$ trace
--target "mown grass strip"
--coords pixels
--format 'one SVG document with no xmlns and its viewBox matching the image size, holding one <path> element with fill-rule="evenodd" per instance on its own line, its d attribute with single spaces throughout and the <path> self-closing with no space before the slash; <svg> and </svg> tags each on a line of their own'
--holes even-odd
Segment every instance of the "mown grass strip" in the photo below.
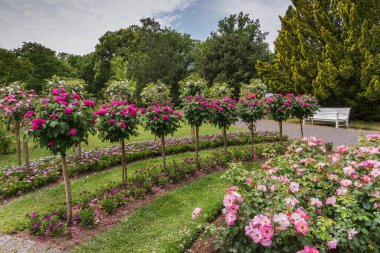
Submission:
<svg viewBox="0 0 380 253">
<path fill-rule="evenodd" d="M 170 192 L 150 203 L 138 208 L 113 228 L 93 238 L 88 242 L 72 250 L 79 253 L 92 252 L 104 253 L 127 252 L 182 252 L 186 250 L 196 238 L 203 224 L 210 221 L 217 216 L 222 207 L 222 201 L 227 185 L 226 180 L 221 178 L 222 172 L 216 172 Z M 203 210 L 197 219 L 192 219 L 191 214 L 195 207 L 202 207 Z M 245 165 L 250 168 L 258 166 L 258 163 Z"/>
<path fill-rule="evenodd" d="M 57 209 L 61 207 L 65 200 L 64 186 L 62 184 L 44 188 L 25 195 L 13 200 L 6 204 L 0 206 L 0 232 L 9 233 L 13 233 L 25 228 L 25 224 L 27 220 L 25 215 L 33 211 L 37 211 L 39 213 L 46 213 Z M 112 181 L 112 182 L 121 183 L 120 167 L 116 167 L 102 172 L 92 174 L 72 181 L 73 202 L 79 201 L 81 192 L 85 191 L 90 193 L 94 193 L 103 186 Z M 152 159 L 135 162 L 128 165 L 128 176 L 132 177 L 136 170 L 149 166 L 161 164 L 161 158 Z M 168 157 L 168 162 L 176 160 L 176 162 L 186 157 L 194 157 L 193 151 L 181 154 Z M 200 151 L 201 158 L 212 154 L 213 150 Z"/>
</svg>

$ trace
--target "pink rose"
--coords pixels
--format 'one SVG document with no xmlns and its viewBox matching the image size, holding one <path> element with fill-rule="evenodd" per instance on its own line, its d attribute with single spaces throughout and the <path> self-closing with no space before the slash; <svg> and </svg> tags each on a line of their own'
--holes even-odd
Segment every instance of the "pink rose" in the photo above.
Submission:
<svg viewBox="0 0 380 253">
<path fill-rule="evenodd" d="M 29 118 L 34 115 L 35 115 L 35 112 L 33 111 L 28 111 L 24 116 L 24 118 Z"/>
<path fill-rule="evenodd" d="M 153 119 L 154 121 L 158 121 L 158 117 L 155 116 Z"/>
<path fill-rule="evenodd" d="M 53 89 L 52 88 L 51 94 L 54 95 L 58 95 L 59 93 L 59 89 L 55 89 L 57 88 Z"/>
<path fill-rule="evenodd" d="M 90 107 L 94 107 L 95 105 L 96 104 L 92 101 L 90 100 L 86 100 L 82 103 L 84 103 L 84 106 Z"/>
<path fill-rule="evenodd" d="M 334 249 L 336 249 L 338 243 L 339 242 L 335 239 L 328 241 L 327 244 L 329 250 Z"/>
<path fill-rule="evenodd" d="M 73 128 L 69 130 L 69 135 L 71 136 L 75 136 L 77 133 L 76 129 Z"/>
<path fill-rule="evenodd" d="M 72 114 L 73 110 L 74 109 L 70 107 L 66 107 L 68 108 L 65 108 L 64 112 L 67 114 Z"/>
<path fill-rule="evenodd" d="M 170 117 L 168 115 L 164 115 L 161 117 L 165 120 L 168 120 Z"/>
<path fill-rule="evenodd" d="M 115 119 L 110 119 L 109 122 L 109 124 L 113 125 L 114 123 L 115 125 Z"/>
<path fill-rule="evenodd" d="M 198 207 L 194 209 L 192 213 L 192 217 L 194 220 L 197 216 L 198 218 L 198 216 L 203 209 L 199 207 Z"/>
<path fill-rule="evenodd" d="M 54 146 L 55 145 L 55 141 L 54 140 L 50 140 L 48 143 L 49 146 Z"/>
</svg>

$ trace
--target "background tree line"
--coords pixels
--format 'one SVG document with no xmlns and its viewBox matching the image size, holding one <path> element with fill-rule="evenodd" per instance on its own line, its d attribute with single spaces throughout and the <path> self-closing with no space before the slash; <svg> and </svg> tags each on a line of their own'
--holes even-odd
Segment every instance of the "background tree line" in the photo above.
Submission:
<svg viewBox="0 0 380 253">
<path fill-rule="evenodd" d="M 380 5 L 378 1 L 356 0 L 293 0 L 291 5 L 281 19 L 281 28 L 275 43 L 275 53 L 271 52 L 265 40 L 267 33 L 261 31 L 259 20 L 251 19 L 247 14 L 241 13 L 227 17 L 219 22 L 217 31 L 211 33 L 205 41 L 198 41 L 169 27 L 162 27 L 156 20 L 149 18 L 141 20 L 141 24 L 106 33 L 100 37 L 94 51 L 85 55 L 74 55 L 66 53 L 58 53 L 37 43 L 24 43 L 22 47 L 14 50 L 0 49 L 0 84 L 4 85 L 16 81 L 26 82 L 28 88 L 41 92 L 47 80 L 55 74 L 62 77 L 84 79 L 87 91 L 101 98 L 104 90 L 111 81 L 130 80 L 137 84 L 134 90 L 135 97 L 139 97 L 143 89 L 150 83 L 159 81 L 170 86 L 171 96 L 175 102 L 179 99 L 179 82 L 192 74 L 197 74 L 206 80 L 207 85 L 227 83 L 232 90 L 235 98 L 239 95 L 241 85 L 259 76 L 268 86 L 270 91 L 277 93 L 311 93 L 317 97 L 323 106 L 348 106 L 353 108 L 353 117 L 380 121 Z"/>
</svg>

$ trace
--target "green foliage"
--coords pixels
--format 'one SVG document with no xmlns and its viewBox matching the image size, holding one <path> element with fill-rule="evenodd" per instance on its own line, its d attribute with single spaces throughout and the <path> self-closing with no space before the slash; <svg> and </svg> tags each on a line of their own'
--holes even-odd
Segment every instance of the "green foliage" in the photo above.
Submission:
<svg viewBox="0 0 380 253">
<path fill-rule="evenodd" d="M 52 77 L 46 80 L 47 85 L 44 88 L 46 92 L 49 92 L 51 89 L 56 88 L 62 88 L 66 90 L 67 91 L 74 92 L 78 94 L 84 94 L 87 85 L 86 84 L 84 80 L 80 79 L 63 77 L 60 77 L 56 75 L 53 75 Z"/>
<path fill-rule="evenodd" d="M 206 90 L 207 88 L 207 82 L 197 74 L 191 74 L 184 79 L 179 82 L 180 91 L 180 97 L 183 99 L 189 96 L 202 96 Z"/>
<path fill-rule="evenodd" d="M 170 94 L 170 86 L 166 85 L 162 81 L 158 80 L 157 82 L 154 82 L 147 84 L 147 86 L 143 88 L 142 92 L 141 93 L 142 102 L 146 105 L 152 105 L 156 103 L 161 104 L 167 104 L 171 101 Z"/>
<path fill-rule="evenodd" d="M 18 81 L 24 81 L 29 80 L 32 76 L 34 66 L 27 58 L 23 57 L 18 57 L 14 51 L 10 51 L 6 49 L 0 48 L 0 87 L 7 84 Z"/>
<path fill-rule="evenodd" d="M 228 82 L 234 90 L 234 96 L 238 97 L 240 90 L 239 86 L 241 82 L 246 83 L 252 78 L 258 76 L 255 67 L 257 60 L 265 61 L 269 60 L 269 52 L 268 45 L 265 41 L 266 33 L 261 33 L 259 20 L 252 20 L 248 15 L 241 12 L 237 15 L 231 15 L 220 21 L 217 32 L 211 33 L 211 37 L 206 40 L 201 48 L 201 53 L 198 58 L 197 67 L 208 82 L 212 83 L 217 82 Z"/>
<path fill-rule="evenodd" d="M 253 79 L 252 79 L 247 83 L 245 83 L 241 84 L 240 93 L 240 97 L 244 98 L 245 97 L 249 96 L 254 95 L 259 98 L 263 98 L 264 97 L 266 92 L 267 92 L 267 87 L 265 83 L 260 79 L 256 78 Z"/>
<path fill-rule="evenodd" d="M 112 196 L 106 195 L 104 198 L 99 201 L 102 208 L 106 215 L 110 215 L 116 212 L 118 204 L 117 199 Z"/>
<path fill-rule="evenodd" d="M 208 89 L 207 93 L 208 97 L 216 99 L 222 99 L 225 97 L 231 97 L 232 93 L 232 89 L 227 83 L 223 82 L 224 83 L 215 83 Z"/>
<path fill-rule="evenodd" d="M 380 69 L 379 61 L 380 49 L 380 27 L 379 23 L 380 9 L 376 1 L 355 0 L 341 1 L 330 0 L 324 2 L 316 3 L 312 1 L 292 1 L 294 7 L 289 8 L 285 16 L 281 18 L 282 27 L 275 42 L 277 56 L 272 63 L 258 62 L 257 67 L 260 75 L 274 92 L 287 93 L 313 93 L 323 106 L 341 106 L 352 107 L 353 117 L 376 120 L 380 118 L 380 114 L 372 112 L 380 112 L 380 87 L 379 83 Z"/>
<path fill-rule="evenodd" d="M 114 101 L 115 100 L 126 100 L 132 103 L 135 99 L 134 98 L 134 93 L 136 89 L 136 85 L 137 85 L 134 81 L 125 79 L 126 80 L 121 80 L 115 81 L 117 80 L 110 81 L 108 82 L 106 87 L 103 91 L 103 96 L 108 100 Z"/>
<path fill-rule="evenodd" d="M 0 126 L 0 154 L 8 154 L 16 152 L 13 144 L 14 139 L 5 129 L 2 125 L 1 123 Z"/>
<path fill-rule="evenodd" d="M 310 95 L 299 95 L 295 97 L 293 97 L 292 107 L 291 105 L 291 112 L 292 116 L 300 120 L 306 118 L 313 116 L 318 109 L 319 109 L 319 105 L 315 97 L 314 97 Z"/>
<path fill-rule="evenodd" d="M 93 228 L 95 225 L 95 209 L 96 208 L 87 206 L 88 207 L 81 207 L 77 213 L 79 222 L 80 225 L 87 228 Z"/>
</svg>

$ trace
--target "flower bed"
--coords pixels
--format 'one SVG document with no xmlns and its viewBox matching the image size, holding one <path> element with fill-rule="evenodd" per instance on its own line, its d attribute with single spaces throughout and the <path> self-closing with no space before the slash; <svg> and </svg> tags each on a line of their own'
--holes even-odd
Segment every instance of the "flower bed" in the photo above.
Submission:
<svg viewBox="0 0 380 253">
<path fill-rule="evenodd" d="M 52 156 L 39 159 L 31 163 L 30 174 L 26 174 L 24 166 L 12 166 L 8 168 L 0 168 L 0 198 L 4 198 L 31 191 L 48 184 L 59 180 L 61 176 L 61 163 L 59 157 Z M 77 154 L 71 155 L 67 155 L 67 162 L 69 174 L 73 175 L 77 175 L 94 171 L 99 171 L 120 164 L 121 158 L 121 152 L 120 145 L 111 147 L 91 150 L 83 152 L 80 160 Z M 161 147 L 159 141 L 143 141 L 141 142 L 130 143 L 126 145 L 127 159 L 129 162 L 161 155 Z M 192 143 L 192 137 L 185 137 L 183 138 L 168 138 L 167 143 L 167 154 L 173 154 L 194 150 L 194 146 Z M 205 135 L 201 137 L 200 147 L 203 149 L 219 147 L 223 145 L 222 139 L 220 135 Z M 238 132 L 234 133 L 229 133 L 229 145 L 241 145 L 249 142 L 249 134 L 244 132 Z M 278 140 L 278 135 L 268 132 L 258 133 L 257 141 L 260 142 L 268 141 L 269 142 Z"/>
<path fill-rule="evenodd" d="M 361 145 L 351 147 L 339 146 L 336 154 L 327 154 L 322 140 L 315 138 L 305 138 L 300 142 L 296 142 L 289 146 L 284 156 L 275 157 L 262 165 L 263 170 L 251 172 L 244 170 L 241 165 L 235 164 L 226 172 L 225 176 L 234 186 L 228 189 L 224 201 L 226 226 L 220 228 L 216 246 L 228 252 L 323 252 L 336 249 L 340 252 L 378 252 L 380 247 L 380 147 L 380 134 L 369 136 L 361 141 Z"/>
<path fill-rule="evenodd" d="M 134 199 L 139 199 L 143 198 L 147 195 L 161 190 L 170 184 L 175 184 L 198 175 L 203 175 L 208 174 L 226 167 L 228 162 L 240 160 L 251 160 L 251 151 L 249 146 L 241 146 L 231 148 L 226 156 L 221 150 L 217 150 L 211 155 L 200 160 L 200 169 L 196 168 L 195 159 L 186 158 L 179 162 L 169 162 L 165 171 L 161 166 L 151 166 L 141 169 L 135 173 L 134 177 L 130 178 L 128 185 L 110 183 L 104 185 L 94 193 L 83 192 L 76 203 L 74 214 L 74 218 L 76 226 L 92 228 L 102 221 L 106 216 L 113 214 L 121 207 Z M 30 233 L 36 235 L 56 236 L 67 235 L 65 220 L 65 216 L 62 204 L 62 209 L 59 208 L 53 212 L 45 213 L 40 213 L 32 212 L 29 216 L 29 221 L 27 227 Z M 258 144 L 257 151 L 258 158 L 266 158 L 273 150 L 278 154 L 284 154 L 284 147 L 275 142 L 270 144 Z"/>
</svg>

